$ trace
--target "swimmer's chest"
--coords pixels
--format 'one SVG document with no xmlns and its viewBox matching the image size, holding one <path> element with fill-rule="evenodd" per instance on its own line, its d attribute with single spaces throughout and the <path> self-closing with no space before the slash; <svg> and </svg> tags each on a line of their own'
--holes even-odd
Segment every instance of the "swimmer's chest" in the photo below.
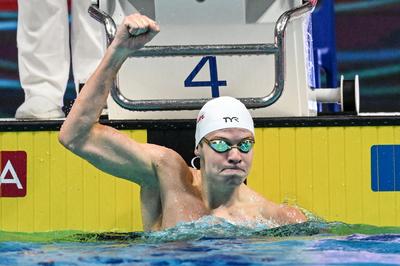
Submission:
<svg viewBox="0 0 400 266">
<path fill-rule="evenodd" d="M 206 207 L 202 200 L 198 195 L 194 195 L 190 193 L 176 193 L 172 195 L 169 195 L 164 201 L 162 208 L 162 226 L 163 228 L 175 226 L 178 222 L 188 222 L 197 220 L 204 216 L 212 214 Z"/>
<path fill-rule="evenodd" d="M 163 206 L 162 227 L 165 228 L 174 226 L 180 222 L 189 222 L 198 220 L 205 216 L 210 215 L 235 223 L 250 222 L 262 219 L 262 207 L 257 204 L 238 204 L 229 208 L 225 207 L 221 207 L 211 210 L 207 208 L 201 198 L 193 195 L 182 193 L 182 194 L 174 196 L 168 199 Z"/>
</svg>

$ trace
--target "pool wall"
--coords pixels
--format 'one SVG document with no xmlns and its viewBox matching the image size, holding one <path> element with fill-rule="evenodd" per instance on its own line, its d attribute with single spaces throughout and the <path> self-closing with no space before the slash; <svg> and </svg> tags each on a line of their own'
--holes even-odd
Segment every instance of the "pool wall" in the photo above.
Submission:
<svg viewBox="0 0 400 266">
<path fill-rule="evenodd" d="M 25 151 L 27 155 L 27 182 L 26 186 L 27 192 L 25 197 L 0 197 L 0 230 L 6 231 L 33 232 L 61 230 L 106 231 L 114 230 L 123 231 L 135 231 L 142 230 L 139 201 L 139 189 L 137 185 L 121 179 L 115 178 L 98 170 L 85 161 L 74 155 L 59 144 L 57 137 L 58 131 L 49 131 L 31 132 L 0 132 L 0 151 Z M 134 130 L 124 132 L 140 141 L 146 141 L 146 130 Z"/>
<path fill-rule="evenodd" d="M 253 171 L 248 181 L 250 186 L 273 201 L 297 204 L 330 221 L 340 221 L 348 223 L 361 223 L 385 226 L 400 226 L 400 187 L 395 191 L 372 191 L 372 185 L 371 148 L 375 145 L 391 145 L 400 143 L 400 126 L 369 126 L 363 127 L 355 126 L 353 127 L 340 127 L 260 128 L 256 130 L 257 146 Z M 388 177 L 379 176 L 383 179 Z"/>
<path fill-rule="evenodd" d="M 387 226 L 400 226 L 400 176 L 396 167 L 400 162 L 400 154 L 373 153 L 375 147 L 397 147 L 400 143 L 400 122 L 398 118 L 366 118 L 342 119 L 314 118 L 272 119 L 256 120 L 256 143 L 254 164 L 247 182 L 249 186 L 273 201 L 296 204 L 311 211 L 326 220 Z M 103 173 L 65 149 L 58 142 L 57 138 L 60 122 L 53 122 L 46 126 L 21 123 L 17 125 L 10 122 L 0 124 L 1 171 L 4 175 L 7 156 L 12 152 L 22 151 L 26 153 L 26 195 L 18 197 L 6 196 L 6 189 L 17 184 L 5 184 L 4 179 L 14 178 L 10 170 L 4 177 L 0 192 L 0 231 L 31 232 L 65 230 L 104 231 L 135 231 L 142 230 L 138 186 L 127 181 L 118 179 Z M 160 123 L 154 124 L 145 130 L 146 125 L 128 121 L 119 123 L 112 122 L 108 124 L 120 129 L 125 128 L 124 133 L 141 142 L 154 139 L 154 135 L 165 131 Z M 192 135 L 194 124 L 163 122 L 171 135 L 187 130 Z M 17 157 L 12 160 L 17 175 L 24 175 L 18 168 L 23 166 L 23 159 L 18 160 L 19 153 L 15 153 Z M 176 137 L 174 141 L 178 147 L 187 142 L 192 150 L 194 143 Z M 385 155 L 392 164 L 385 163 Z M 392 192 L 389 188 L 393 182 Z M 386 178 L 385 174 L 393 175 Z"/>
</svg>

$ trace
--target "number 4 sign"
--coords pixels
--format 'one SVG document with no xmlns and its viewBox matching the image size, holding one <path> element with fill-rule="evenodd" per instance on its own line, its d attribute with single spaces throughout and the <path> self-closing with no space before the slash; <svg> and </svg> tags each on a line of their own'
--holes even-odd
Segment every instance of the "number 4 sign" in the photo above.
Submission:
<svg viewBox="0 0 400 266">
<path fill-rule="evenodd" d="M 25 151 L 0 151 L 0 197 L 24 197 L 26 194 L 26 178 L 27 160 L 27 156 Z"/>
<path fill-rule="evenodd" d="M 223 81 L 218 80 L 217 66 L 216 61 L 216 57 L 214 56 L 205 56 L 207 57 L 203 57 L 193 70 L 189 75 L 184 82 L 185 87 L 211 87 L 212 93 L 212 98 L 219 97 L 219 86 L 227 86 L 227 82 L 223 80 Z M 210 81 L 193 81 L 193 80 L 199 72 L 208 61 L 209 63 Z"/>
</svg>

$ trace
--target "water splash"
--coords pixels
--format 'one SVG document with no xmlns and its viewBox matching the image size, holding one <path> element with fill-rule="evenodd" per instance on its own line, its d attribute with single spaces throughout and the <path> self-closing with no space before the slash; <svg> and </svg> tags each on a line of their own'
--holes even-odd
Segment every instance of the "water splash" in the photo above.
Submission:
<svg viewBox="0 0 400 266">
<path fill-rule="evenodd" d="M 212 216 L 206 216 L 194 222 L 179 223 L 177 226 L 162 231 L 148 232 L 103 232 L 93 233 L 78 231 L 60 231 L 36 233 L 28 233 L 8 232 L 0 231 L 0 242 L 29 242 L 38 243 L 61 242 L 104 242 L 141 243 L 155 243 L 218 238 L 222 239 L 231 238 L 243 238 L 264 237 L 277 238 L 298 236 L 303 237 L 313 236 L 322 237 L 348 237 L 348 241 L 359 239 L 365 241 L 372 240 L 375 235 L 380 235 L 381 239 L 390 239 L 396 242 L 400 241 L 400 227 L 383 227 L 359 224 L 349 224 L 338 222 L 327 222 L 316 219 L 303 223 L 286 225 L 274 228 L 273 223 L 267 224 L 263 221 L 258 223 L 246 224 L 234 224 L 224 219 Z"/>
<path fill-rule="evenodd" d="M 227 220 L 213 216 L 205 216 L 198 220 L 191 222 L 180 223 L 173 227 L 162 231 L 148 232 L 144 233 L 143 238 L 147 240 L 147 241 L 156 242 L 179 241 L 193 239 L 191 240 L 206 238 L 220 238 L 243 237 L 248 237 L 253 235 L 258 232 L 265 230 L 269 228 L 265 223 L 254 223 L 249 226 L 249 224 L 235 224 L 227 221 Z"/>
</svg>

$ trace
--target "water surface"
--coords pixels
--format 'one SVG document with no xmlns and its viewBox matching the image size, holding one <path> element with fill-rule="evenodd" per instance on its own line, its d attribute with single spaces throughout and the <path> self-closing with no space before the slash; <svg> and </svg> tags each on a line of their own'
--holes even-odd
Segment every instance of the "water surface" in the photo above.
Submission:
<svg viewBox="0 0 400 266">
<path fill-rule="evenodd" d="M 164 231 L 148 233 L 141 232 L 123 233 L 87 233 L 70 231 L 41 233 L 20 233 L 0 232 L 0 265 L 208 265 L 325 265 L 400 265 L 400 227 L 379 227 L 364 225 L 351 225 L 340 223 L 328 223 L 316 221 L 270 229 L 261 227 L 250 228 L 231 224 L 227 222 L 217 223 L 206 218 L 199 222 L 183 223 L 175 227 Z"/>
</svg>

